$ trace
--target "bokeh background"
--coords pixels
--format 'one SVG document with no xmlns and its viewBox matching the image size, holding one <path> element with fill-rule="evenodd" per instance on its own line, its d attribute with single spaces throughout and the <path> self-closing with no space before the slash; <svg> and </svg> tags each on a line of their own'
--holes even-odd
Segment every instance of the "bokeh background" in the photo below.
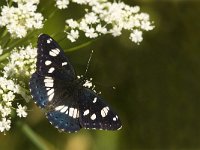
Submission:
<svg viewBox="0 0 200 150">
<path fill-rule="evenodd" d="M 76 51 L 66 53 L 70 59 L 78 74 L 84 73 L 91 50 L 95 50 L 89 67 L 88 77 L 92 77 L 99 91 L 102 91 L 102 95 L 106 100 L 120 116 L 123 126 L 122 130 L 114 132 L 108 131 L 82 130 L 76 134 L 61 133 L 51 126 L 45 117 L 43 112 L 31 102 L 30 107 L 29 116 L 20 123 L 12 124 L 12 129 L 5 136 L 0 134 L 0 149 L 11 150 L 34 150 L 38 149 L 67 150 L 129 150 L 168 149 L 172 150 L 193 149 L 200 149 L 200 2 L 185 0 L 174 0 L 164 1 L 148 0 L 134 1 L 122 0 L 127 4 L 140 6 L 142 11 L 149 13 L 156 26 L 154 30 L 144 34 L 144 41 L 139 45 L 133 44 L 128 38 L 128 32 L 117 38 L 109 36 L 105 36 L 95 41 L 91 44 L 83 48 Z M 47 21 L 42 32 L 50 34 L 61 32 L 64 28 L 64 19 L 71 17 L 78 18 L 83 10 L 80 6 L 74 5 L 70 5 L 69 9 L 62 11 L 56 11 L 52 18 Z M 42 0 L 37 11 L 41 11 L 46 18 L 55 9 L 53 1 Z M 39 144 L 45 146 L 39 148 L 34 140 L 30 140 L 30 136 L 25 133 L 27 124 L 31 130 L 40 137 Z M 71 43 L 66 39 L 59 42 L 65 50 L 76 45 Z M 38 39 L 32 38 L 33 44 Z M 88 40 L 82 39 L 80 44 Z M 112 90 L 112 86 L 116 86 L 116 90 Z M 54 38 L 59 41 L 59 35 Z"/>
</svg>

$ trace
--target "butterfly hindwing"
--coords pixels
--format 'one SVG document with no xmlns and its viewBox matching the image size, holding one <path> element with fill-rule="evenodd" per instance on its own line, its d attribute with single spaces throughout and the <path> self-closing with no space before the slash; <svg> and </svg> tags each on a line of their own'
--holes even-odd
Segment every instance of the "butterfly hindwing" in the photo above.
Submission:
<svg viewBox="0 0 200 150">
<path fill-rule="evenodd" d="M 33 98 L 38 106 L 42 108 L 43 108 L 47 105 L 48 101 L 47 91 L 45 85 L 44 81 L 44 77 L 39 75 L 40 74 L 34 73 L 33 73 L 30 80 L 30 88 L 31 94 L 33 97 Z"/>
<path fill-rule="evenodd" d="M 86 88 L 83 88 L 79 95 L 79 99 L 80 115 L 80 123 L 82 126 L 83 127 L 89 129 L 95 129 L 112 130 L 116 130 L 121 128 L 121 123 L 118 116 L 114 113 L 110 107 L 106 104 L 105 103 L 102 98 L 95 93 L 91 90 Z"/>
<path fill-rule="evenodd" d="M 72 116 L 69 116 L 69 111 L 72 111 L 72 110 L 72 106 L 70 110 L 68 106 L 64 106 L 60 105 L 62 106 L 58 106 L 59 110 L 57 109 L 53 111 L 50 111 L 46 114 L 47 118 L 51 124 L 57 128 L 62 131 L 70 132 L 74 132 L 80 130 L 81 127 L 79 123 L 79 118 L 78 114 L 79 115 L 77 111 L 76 112 L 77 113 L 72 113 Z M 75 110 L 74 108 L 73 112 L 75 112 Z M 66 111 L 64 110 L 67 109 Z"/>
</svg>

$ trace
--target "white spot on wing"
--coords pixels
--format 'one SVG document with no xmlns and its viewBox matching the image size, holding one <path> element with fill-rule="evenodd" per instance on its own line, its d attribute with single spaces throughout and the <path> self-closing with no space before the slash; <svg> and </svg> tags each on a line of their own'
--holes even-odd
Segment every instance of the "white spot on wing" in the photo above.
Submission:
<svg viewBox="0 0 200 150">
<path fill-rule="evenodd" d="M 45 82 L 45 87 L 53 87 L 53 82 L 47 82 L 46 84 Z"/>
<path fill-rule="evenodd" d="M 73 118 L 78 118 L 79 114 L 78 116 L 78 109 L 74 109 L 73 116 Z"/>
<path fill-rule="evenodd" d="M 72 108 L 69 108 L 69 116 L 71 116 L 72 118 L 73 114 L 74 108 L 70 107 Z"/>
<path fill-rule="evenodd" d="M 47 94 L 48 96 L 54 93 L 54 89 L 53 88 L 47 92 Z"/>
<path fill-rule="evenodd" d="M 95 97 L 93 101 L 93 103 L 96 103 L 97 99 L 97 97 Z"/>
<path fill-rule="evenodd" d="M 46 60 L 45 63 L 45 65 L 50 65 L 52 62 L 48 60 Z"/>
<path fill-rule="evenodd" d="M 49 51 L 49 55 L 53 56 L 53 57 L 57 56 L 60 52 L 61 51 L 57 48 L 55 49 L 51 49 L 53 50 Z"/>
<path fill-rule="evenodd" d="M 113 117 L 113 121 L 116 121 L 118 119 L 115 117 Z"/>
<path fill-rule="evenodd" d="M 51 43 L 52 39 L 50 37 L 47 41 L 48 44 Z"/>
<path fill-rule="evenodd" d="M 51 78 L 45 78 L 44 81 L 46 83 L 53 83 L 53 79 Z"/>
<path fill-rule="evenodd" d="M 66 112 L 68 108 L 68 106 L 63 107 L 60 111 L 62 113 Z"/>
<path fill-rule="evenodd" d="M 58 106 L 54 109 L 57 111 L 61 110 L 64 106 L 65 105 L 61 105 L 59 106 Z"/>
<path fill-rule="evenodd" d="M 109 109 L 109 107 L 104 107 L 101 111 L 101 115 L 102 117 L 106 117 L 108 113 Z"/>
<path fill-rule="evenodd" d="M 53 99 L 54 95 L 54 94 L 55 93 L 51 94 L 48 98 L 49 102 L 50 101 Z"/>
<path fill-rule="evenodd" d="M 93 114 L 90 118 L 92 119 L 90 120 L 95 120 L 96 118 L 96 114 Z"/>
<path fill-rule="evenodd" d="M 53 52 L 51 51 L 50 50 L 49 55 L 54 57 L 58 55 Z"/>
<path fill-rule="evenodd" d="M 67 65 L 67 62 L 63 62 L 62 65 L 62 66 Z"/>
<path fill-rule="evenodd" d="M 56 68 L 52 67 L 48 70 L 48 73 L 52 73 L 55 69 Z"/>
<path fill-rule="evenodd" d="M 52 77 L 45 76 L 44 82 L 46 87 L 53 87 L 53 81 Z"/>
<path fill-rule="evenodd" d="M 52 88 L 46 88 L 47 91 L 51 89 Z"/>
<path fill-rule="evenodd" d="M 83 116 L 85 116 L 89 114 L 89 109 L 87 109 L 86 111 L 85 109 Z"/>
<path fill-rule="evenodd" d="M 117 130 L 119 130 L 123 127 L 121 125 Z"/>
</svg>

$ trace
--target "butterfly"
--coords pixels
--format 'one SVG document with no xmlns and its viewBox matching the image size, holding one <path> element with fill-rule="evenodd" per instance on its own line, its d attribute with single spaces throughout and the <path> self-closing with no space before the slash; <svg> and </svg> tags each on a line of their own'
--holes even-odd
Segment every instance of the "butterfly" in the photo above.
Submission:
<svg viewBox="0 0 200 150">
<path fill-rule="evenodd" d="M 75 132 L 83 128 L 89 129 L 112 130 L 118 130 L 122 128 L 121 122 L 117 114 L 111 110 L 111 109 L 97 93 L 90 89 L 83 86 L 84 81 L 82 78 L 78 78 L 72 65 L 62 49 L 55 40 L 46 34 L 42 34 L 38 36 L 37 50 L 37 54 L 36 71 L 31 76 L 29 85 L 31 94 L 35 102 L 41 109 L 45 110 L 45 114 L 50 123 L 55 127 L 62 131 L 69 132 Z"/>
</svg>

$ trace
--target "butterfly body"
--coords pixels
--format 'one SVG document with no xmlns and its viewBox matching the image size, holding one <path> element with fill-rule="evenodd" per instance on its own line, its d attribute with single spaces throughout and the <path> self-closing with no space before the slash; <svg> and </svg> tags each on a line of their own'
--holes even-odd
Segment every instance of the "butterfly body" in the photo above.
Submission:
<svg viewBox="0 0 200 150">
<path fill-rule="evenodd" d="M 97 129 L 112 130 L 116 130 L 121 128 L 121 123 L 117 115 L 112 111 L 108 105 L 104 103 L 103 99 L 92 90 L 83 86 L 84 80 L 81 78 L 77 78 L 76 74 L 73 68 L 68 59 L 59 45 L 49 36 L 45 34 L 41 34 L 38 39 L 38 51 L 37 60 L 36 67 L 37 65 L 36 71 L 32 76 L 30 80 L 30 86 L 31 94 L 37 105 L 41 108 L 45 110 L 47 117 L 51 124 L 60 130 L 68 132 L 74 132 L 79 130 L 82 128 Z"/>
</svg>

